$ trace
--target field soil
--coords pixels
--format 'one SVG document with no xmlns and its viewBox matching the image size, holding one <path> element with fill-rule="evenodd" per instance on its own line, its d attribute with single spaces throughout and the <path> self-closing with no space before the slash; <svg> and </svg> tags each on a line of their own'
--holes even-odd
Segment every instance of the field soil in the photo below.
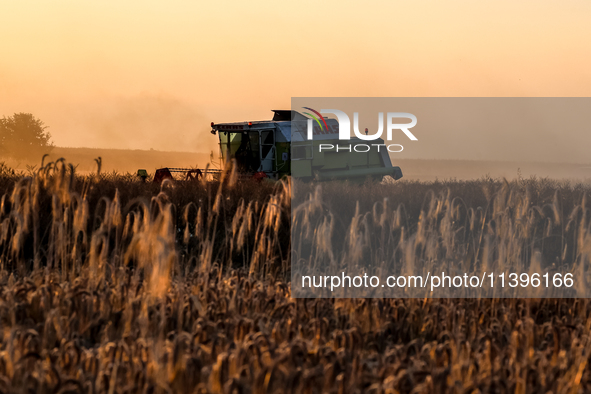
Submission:
<svg viewBox="0 0 591 394">
<path fill-rule="evenodd" d="M 591 181 L 591 164 L 556 163 L 540 162 L 514 162 L 467 160 L 446 160 L 400 159 L 392 158 L 392 165 L 401 167 L 404 179 L 425 181 L 446 180 L 451 180 L 455 179 L 462 180 L 476 179 L 486 176 L 494 178 L 504 178 L 508 179 L 529 178 L 533 176 L 540 178 L 563 179 L 577 181 Z"/>
<path fill-rule="evenodd" d="M 438 180 L 463 180 L 476 179 L 486 176 L 497 178 L 515 179 L 532 177 L 558 179 L 565 179 L 581 182 L 591 181 L 591 164 L 556 163 L 538 162 L 511 162 L 466 160 L 397 159 L 394 155 L 391 157 L 393 165 L 401 167 L 405 180 L 433 181 Z M 60 158 L 64 158 L 76 167 L 77 174 L 86 174 L 96 171 L 97 167 L 95 160 L 100 156 L 102 160 L 102 171 L 107 172 L 130 173 L 135 174 L 138 169 L 146 169 L 149 174 L 153 174 L 155 169 L 164 167 L 203 168 L 211 161 L 210 154 L 206 153 L 186 152 L 172 152 L 153 150 L 129 150 L 55 147 L 46 161 L 54 161 Z M 0 157 L 0 161 L 4 161 L 6 165 L 12 168 L 24 170 L 31 166 L 40 166 L 40 160 L 17 160 Z M 219 153 L 214 151 L 214 163 L 212 168 L 219 168 Z"/>
<path fill-rule="evenodd" d="M 210 154 L 206 153 L 184 152 L 172 152 L 153 150 L 135 150 L 55 147 L 46 159 L 46 163 L 63 158 L 76 167 L 77 173 L 84 174 L 97 171 L 97 165 L 95 161 L 99 156 L 102 161 L 102 172 L 135 173 L 139 169 L 145 169 L 152 175 L 155 169 L 165 167 L 204 168 L 210 160 Z M 42 162 L 30 160 L 0 159 L 12 168 L 26 170 L 30 165 L 38 168 Z"/>
</svg>

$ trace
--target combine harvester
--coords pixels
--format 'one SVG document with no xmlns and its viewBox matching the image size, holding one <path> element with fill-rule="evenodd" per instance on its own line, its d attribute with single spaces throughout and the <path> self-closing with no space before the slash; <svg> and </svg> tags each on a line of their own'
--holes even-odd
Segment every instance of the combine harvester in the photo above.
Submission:
<svg viewBox="0 0 591 394">
<path fill-rule="evenodd" d="M 235 158 L 239 173 L 244 177 L 259 179 L 267 178 L 276 180 L 290 175 L 303 180 L 323 180 L 342 179 L 363 180 L 370 177 L 380 180 L 385 176 L 390 176 L 397 181 L 403 176 L 399 167 L 394 167 L 386 150 L 371 149 L 367 152 L 350 152 L 346 150 L 327 149 L 319 150 L 319 144 L 331 144 L 335 146 L 339 145 L 338 132 L 338 122 L 331 118 L 325 118 L 329 130 L 323 130 L 315 125 L 313 130 L 314 134 L 312 141 L 307 140 L 306 135 L 308 118 L 296 111 L 288 110 L 274 110 L 273 120 L 229 123 L 211 123 L 211 133 L 218 136 L 222 163 Z M 198 179 L 211 173 L 215 180 L 219 175 L 219 170 L 172 168 L 161 168 L 156 171 L 154 182 L 160 182 L 167 178 L 173 178 L 173 172 L 182 173 L 187 180 Z M 351 137 L 350 143 L 364 142 L 355 137 Z M 373 143 L 384 144 L 383 140 L 377 139 Z"/>
<path fill-rule="evenodd" d="M 237 161 L 240 172 L 254 175 L 261 174 L 272 179 L 277 179 L 291 175 L 303 180 L 362 179 L 370 176 L 381 180 L 385 176 L 390 176 L 396 180 L 403 176 L 399 167 L 393 167 L 388 152 L 384 148 L 379 152 L 373 149 L 366 152 L 351 152 L 344 150 L 337 152 L 335 148 L 329 150 L 324 148 L 320 153 L 319 144 L 339 145 L 337 119 L 325 118 L 328 128 L 324 131 L 315 125 L 313 141 L 307 141 L 306 134 L 308 118 L 296 111 L 286 110 L 274 110 L 274 116 L 272 120 L 265 121 L 211 124 L 213 134 L 218 134 L 223 162 L 234 157 Z M 363 141 L 351 136 L 351 144 Z M 383 145 L 384 140 L 378 139 L 374 143 Z"/>
</svg>

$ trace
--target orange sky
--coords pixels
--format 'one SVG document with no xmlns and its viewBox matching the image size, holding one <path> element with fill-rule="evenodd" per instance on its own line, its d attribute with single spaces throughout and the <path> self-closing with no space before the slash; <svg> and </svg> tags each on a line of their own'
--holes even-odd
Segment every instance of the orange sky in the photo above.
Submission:
<svg viewBox="0 0 591 394">
<path fill-rule="evenodd" d="M 591 4 L 588 0 L 556 1 L 373 1 L 309 1 L 287 2 L 202 1 L 26 0 L 0 0 L 0 116 L 29 111 L 49 124 L 55 145 L 180 150 L 205 152 L 215 148 L 215 138 L 209 132 L 209 121 L 219 122 L 269 118 L 271 109 L 289 108 L 291 96 L 591 96 Z"/>
</svg>

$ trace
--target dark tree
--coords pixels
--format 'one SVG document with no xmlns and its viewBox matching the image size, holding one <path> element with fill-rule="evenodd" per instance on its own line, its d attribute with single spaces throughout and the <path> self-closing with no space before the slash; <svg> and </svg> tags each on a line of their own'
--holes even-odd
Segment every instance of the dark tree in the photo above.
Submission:
<svg viewBox="0 0 591 394">
<path fill-rule="evenodd" d="M 17 159 L 35 159 L 46 153 L 49 153 L 53 147 L 51 140 L 51 134 L 45 131 L 47 128 L 42 121 L 36 118 L 32 114 L 26 113 L 15 113 L 13 116 L 0 118 L 0 152 L 3 156 L 10 157 Z"/>
</svg>

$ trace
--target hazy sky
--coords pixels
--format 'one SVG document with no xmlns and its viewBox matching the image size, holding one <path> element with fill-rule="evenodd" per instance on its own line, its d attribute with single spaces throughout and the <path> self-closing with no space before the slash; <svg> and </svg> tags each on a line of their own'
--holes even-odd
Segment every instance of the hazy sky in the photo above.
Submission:
<svg viewBox="0 0 591 394">
<path fill-rule="evenodd" d="M 254 1 L 52 0 L 0 0 L 0 116 L 29 111 L 49 124 L 56 145 L 206 151 L 215 147 L 215 137 L 209 133 L 209 123 L 269 118 L 271 109 L 289 108 L 291 96 L 591 96 L 591 4 L 588 0 L 558 1 L 395 1 L 300 1 L 296 2 Z M 589 143 L 589 132 L 581 132 L 581 143 Z M 483 155 L 494 160 L 494 151 Z"/>
</svg>

